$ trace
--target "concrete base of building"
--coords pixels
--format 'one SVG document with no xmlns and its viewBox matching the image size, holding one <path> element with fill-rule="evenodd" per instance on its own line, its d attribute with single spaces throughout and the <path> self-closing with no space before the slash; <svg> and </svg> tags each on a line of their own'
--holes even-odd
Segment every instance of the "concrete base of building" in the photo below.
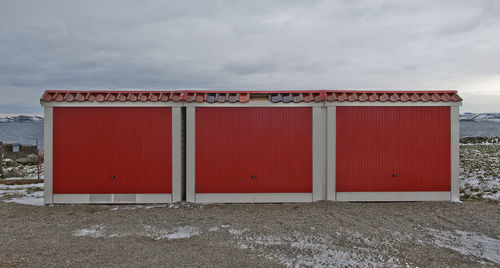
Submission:
<svg viewBox="0 0 500 268">
<path fill-rule="evenodd" d="M 368 201 L 366 202 L 375 201 L 373 202 L 382 201 L 450 201 L 451 195 L 449 191 L 422 191 L 418 192 L 336 192 L 336 201 Z"/>
<path fill-rule="evenodd" d="M 201 194 L 195 194 L 195 202 L 198 203 L 273 203 L 296 202 L 313 202 L 313 197 L 312 193 L 205 193 Z"/>
<path fill-rule="evenodd" d="M 53 194 L 53 203 L 58 204 L 129 204 L 152 203 L 172 203 L 172 194 Z"/>
</svg>

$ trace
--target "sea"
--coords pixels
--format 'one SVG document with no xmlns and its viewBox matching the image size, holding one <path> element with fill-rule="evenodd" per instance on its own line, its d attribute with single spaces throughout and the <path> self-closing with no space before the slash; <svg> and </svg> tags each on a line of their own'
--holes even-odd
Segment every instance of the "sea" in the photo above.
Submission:
<svg viewBox="0 0 500 268">
<path fill-rule="evenodd" d="M 16 143 L 26 145 L 36 145 L 38 141 L 39 148 L 43 151 L 43 122 L 26 122 L 24 123 L 0 123 L 0 142 L 7 143 Z M 491 137 L 500 136 L 500 122 L 478 122 L 460 121 L 460 137 L 473 137 L 478 136 Z"/>
</svg>

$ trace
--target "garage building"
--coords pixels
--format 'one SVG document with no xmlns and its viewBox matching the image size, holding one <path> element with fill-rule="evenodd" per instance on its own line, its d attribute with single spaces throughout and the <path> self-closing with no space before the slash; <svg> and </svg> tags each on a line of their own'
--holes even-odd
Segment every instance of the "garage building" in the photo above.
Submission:
<svg viewBox="0 0 500 268">
<path fill-rule="evenodd" d="M 385 201 L 458 200 L 458 108 L 462 101 L 455 91 L 320 91 L 151 91 L 45 91 L 41 103 L 45 107 L 46 181 L 45 193 L 46 203 L 145 203 L 174 202 L 184 199 L 191 202 L 309 202 L 321 200 L 348 201 Z"/>
</svg>

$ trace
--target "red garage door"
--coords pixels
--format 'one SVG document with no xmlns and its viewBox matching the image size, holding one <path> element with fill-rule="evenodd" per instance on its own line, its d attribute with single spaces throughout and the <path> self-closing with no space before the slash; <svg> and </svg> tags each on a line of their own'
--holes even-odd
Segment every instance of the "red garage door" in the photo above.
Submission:
<svg viewBox="0 0 500 268">
<path fill-rule="evenodd" d="M 362 192 L 417 191 L 450 191 L 450 107 L 337 107 L 336 126 L 336 188 L 338 192 Z"/>
<path fill-rule="evenodd" d="M 279 192 L 294 193 L 303 192 L 308 193 L 312 192 L 312 111 L 310 107 L 300 108 L 269 108 L 196 108 L 195 174 L 196 178 L 195 187 L 197 193 L 275 193 Z"/>
<path fill-rule="evenodd" d="M 93 107 L 91 108 L 54 108 L 53 121 L 54 127 L 53 132 L 53 190 L 55 194 L 84 193 L 94 194 L 99 193 L 171 193 L 172 166 L 171 137 L 171 108 L 102 108 Z"/>
</svg>

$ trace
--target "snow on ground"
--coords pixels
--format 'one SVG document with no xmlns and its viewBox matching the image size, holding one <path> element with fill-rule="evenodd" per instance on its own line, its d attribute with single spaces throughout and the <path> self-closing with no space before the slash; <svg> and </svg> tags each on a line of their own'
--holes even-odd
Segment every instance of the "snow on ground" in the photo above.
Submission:
<svg viewBox="0 0 500 268">
<path fill-rule="evenodd" d="M 192 205 L 186 202 L 177 202 L 179 203 L 171 204 L 160 204 L 140 205 L 118 205 L 114 206 L 108 210 L 116 211 L 119 210 L 131 210 L 143 208 L 147 209 L 158 208 L 166 208 L 177 209 L 182 207 L 183 208 L 190 208 L 193 206 Z"/>
<path fill-rule="evenodd" d="M 460 145 L 460 193 L 461 197 L 466 199 L 471 198 L 480 198 L 496 200 L 500 200 L 500 144 L 488 144 L 490 145 L 481 144 L 469 145 Z"/>
<path fill-rule="evenodd" d="M 182 226 L 174 228 L 173 230 L 159 229 L 155 227 L 149 226 L 143 226 L 146 230 L 146 236 L 152 238 L 156 240 L 166 239 L 170 240 L 175 239 L 185 239 L 200 234 L 200 232 L 199 228 L 185 225 L 187 226 Z"/>
<path fill-rule="evenodd" d="M 487 259 L 500 265 L 500 240 L 480 234 L 469 233 L 464 231 L 456 230 L 453 232 L 436 230 L 430 229 L 430 233 L 435 237 L 435 244 L 440 247 L 453 250 L 463 255 L 468 255 L 477 257 Z"/>
<path fill-rule="evenodd" d="M 286 266 L 301 267 L 375 267 L 391 265 L 395 265 L 400 262 L 396 257 L 386 257 L 388 254 L 375 248 L 352 247 L 342 246 L 339 238 L 323 234 L 306 234 L 295 231 L 290 235 L 283 236 L 254 233 L 244 230 L 228 229 L 228 232 L 234 236 L 234 246 L 240 249 L 253 251 L 269 260 Z"/>
<path fill-rule="evenodd" d="M 20 204 L 37 206 L 41 206 L 44 205 L 44 197 L 43 199 L 44 194 L 43 191 L 36 191 L 38 192 L 28 193 L 20 197 L 16 197 L 12 198 L 9 200 L 5 200 L 5 202 L 12 202 Z"/>
<path fill-rule="evenodd" d="M 122 231 L 112 229 L 114 228 L 107 227 L 103 224 L 98 224 L 87 228 L 79 229 L 72 232 L 73 236 L 80 237 L 103 238 L 137 237 L 147 237 L 156 240 L 160 240 L 165 239 L 169 240 L 182 239 L 187 239 L 193 236 L 201 235 L 201 231 L 198 227 L 188 226 L 190 225 L 183 226 L 179 226 L 172 229 L 164 229 L 152 226 L 145 225 L 140 228 L 136 230 Z"/>
<path fill-rule="evenodd" d="M 366 236 L 360 233 L 337 232 L 335 237 L 320 233 L 306 234 L 295 231 L 290 235 L 272 235 L 253 232 L 247 229 L 239 230 L 231 228 L 223 229 L 211 227 L 209 231 L 226 231 L 233 236 L 232 245 L 239 249 L 252 251 L 269 260 L 286 266 L 301 267 L 371 267 L 398 266 L 404 262 L 393 256 L 398 253 L 393 245 L 404 243 L 417 243 L 426 247 L 431 246 L 450 249 L 463 255 L 475 257 L 481 265 L 487 260 L 500 265 L 500 240 L 480 234 L 470 233 L 458 230 L 452 232 L 432 229 L 426 229 L 424 233 L 404 233 L 394 232 L 386 237 Z M 343 243 L 349 241 L 348 247 Z"/>
<path fill-rule="evenodd" d="M 28 205 L 40 206 L 44 205 L 43 191 L 44 183 L 37 183 L 35 184 L 13 185 L 6 185 L 0 184 L 0 199 L 4 202 L 10 202 Z"/>
<path fill-rule="evenodd" d="M 94 225 L 93 227 L 80 229 L 73 232 L 73 235 L 79 237 L 91 237 L 95 238 L 102 237 L 104 236 L 103 229 L 104 231 L 104 227 L 101 225 Z"/>
</svg>

